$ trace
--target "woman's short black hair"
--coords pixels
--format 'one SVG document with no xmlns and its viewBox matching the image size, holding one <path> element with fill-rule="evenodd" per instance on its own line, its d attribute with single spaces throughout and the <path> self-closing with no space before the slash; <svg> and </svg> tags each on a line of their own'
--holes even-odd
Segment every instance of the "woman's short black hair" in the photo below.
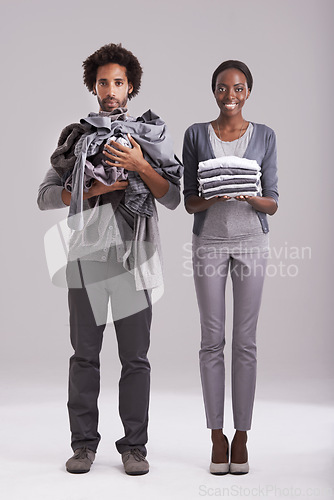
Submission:
<svg viewBox="0 0 334 500">
<path fill-rule="evenodd" d="M 92 92 L 95 84 L 98 67 L 111 63 L 118 64 L 125 67 L 128 81 L 133 86 L 133 90 L 129 95 L 129 100 L 138 94 L 141 84 L 142 68 L 137 58 L 129 51 L 123 48 L 121 44 L 115 44 L 111 43 L 103 46 L 91 55 L 83 62 L 84 74 L 83 73 L 84 84 L 87 86 L 88 90 Z"/>
<path fill-rule="evenodd" d="M 251 92 L 253 84 L 253 78 L 251 73 L 247 65 L 241 61 L 235 60 L 227 60 L 222 63 L 217 67 L 212 76 L 212 91 L 215 92 L 216 85 L 216 81 L 219 74 L 223 71 L 227 69 L 233 68 L 239 70 L 245 75 L 248 87 Z"/>
</svg>

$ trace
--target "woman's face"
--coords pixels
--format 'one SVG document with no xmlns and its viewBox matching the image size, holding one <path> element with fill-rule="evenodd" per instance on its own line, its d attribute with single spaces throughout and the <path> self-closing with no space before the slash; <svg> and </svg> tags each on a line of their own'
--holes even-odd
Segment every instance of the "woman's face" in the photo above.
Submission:
<svg viewBox="0 0 334 500">
<path fill-rule="evenodd" d="M 216 86 L 214 94 L 218 105 L 223 115 L 230 116 L 234 116 L 240 113 L 245 102 L 250 95 L 250 91 L 248 88 L 246 77 L 244 73 L 234 68 L 230 68 L 219 73 L 216 82 Z"/>
</svg>

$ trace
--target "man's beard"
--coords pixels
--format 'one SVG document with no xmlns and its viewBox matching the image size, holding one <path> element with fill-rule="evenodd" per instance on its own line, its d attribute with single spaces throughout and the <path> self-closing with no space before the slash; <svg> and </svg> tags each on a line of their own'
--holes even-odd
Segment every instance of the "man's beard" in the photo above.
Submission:
<svg viewBox="0 0 334 500">
<path fill-rule="evenodd" d="M 108 97 L 104 99 L 99 99 L 101 98 L 97 97 L 99 105 L 101 110 L 107 112 L 111 112 L 115 109 L 122 107 L 122 108 L 126 107 L 127 103 L 127 99 L 122 100 L 124 101 L 120 101 L 117 99 Z M 110 105 L 107 104 L 110 103 Z"/>
</svg>

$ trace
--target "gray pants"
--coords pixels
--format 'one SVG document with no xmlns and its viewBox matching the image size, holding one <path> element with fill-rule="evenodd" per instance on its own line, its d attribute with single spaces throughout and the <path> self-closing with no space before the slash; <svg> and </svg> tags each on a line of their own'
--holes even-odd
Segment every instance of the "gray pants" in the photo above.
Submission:
<svg viewBox="0 0 334 500">
<path fill-rule="evenodd" d="M 266 256 L 262 253 L 244 253 L 236 254 L 220 253 L 219 250 L 209 253 L 205 249 L 195 248 L 193 254 L 194 279 L 200 315 L 201 329 L 200 370 L 207 423 L 207 427 L 211 429 L 219 429 L 224 427 L 224 403 L 225 381 L 224 349 L 225 343 L 225 295 L 226 281 L 229 268 L 233 287 L 233 327 L 232 350 L 232 400 L 234 423 L 235 429 L 245 431 L 251 429 L 251 423 L 256 381 L 256 329 L 261 300 L 266 264 Z"/>
<path fill-rule="evenodd" d="M 98 430 L 98 399 L 100 387 L 100 362 L 99 358 L 107 316 L 109 299 L 111 304 L 118 345 L 119 356 L 122 366 L 119 388 L 119 411 L 125 435 L 115 443 L 120 454 L 132 448 L 138 448 L 146 456 L 150 379 L 150 366 L 147 356 L 149 346 L 152 311 L 149 293 L 145 290 L 136 292 L 133 276 L 124 270 L 121 264 L 110 261 L 104 262 L 69 262 L 67 269 L 67 277 L 69 288 L 70 333 L 74 353 L 70 360 L 68 410 L 72 437 L 71 442 L 73 450 L 85 446 L 96 452 L 100 437 Z M 82 284 L 78 287 L 78 276 Z"/>
</svg>

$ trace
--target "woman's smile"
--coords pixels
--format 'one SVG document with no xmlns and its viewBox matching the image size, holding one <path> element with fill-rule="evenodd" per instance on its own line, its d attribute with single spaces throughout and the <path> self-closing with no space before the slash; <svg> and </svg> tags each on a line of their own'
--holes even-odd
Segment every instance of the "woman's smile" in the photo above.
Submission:
<svg viewBox="0 0 334 500">
<path fill-rule="evenodd" d="M 237 102 L 233 102 L 231 103 L 223 103 L 223 104 L 225 107 L 226 108 L 229 110 L 234 110 L 238 104 Z"/>
</svg>

